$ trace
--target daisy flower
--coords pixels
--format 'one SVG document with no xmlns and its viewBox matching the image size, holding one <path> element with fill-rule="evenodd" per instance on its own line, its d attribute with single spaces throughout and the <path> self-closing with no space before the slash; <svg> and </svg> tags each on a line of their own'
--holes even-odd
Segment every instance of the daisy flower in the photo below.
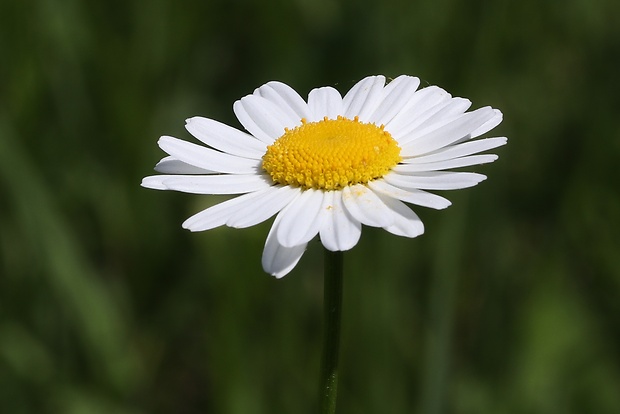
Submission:
<svg viewBox="0 0 620 414">
<path fill-rule="evenodd" d="M 447 199 L 425 190 L 453 190 L 474 186 L 486 178 L 483 174 L 446 170 L 493 162 L 498 158 L 494 154 L 479 154 L 507 143 L 505 136 L 475 140 L 502 122 L 502 112 L 487 106 L 468 112 L 470 100 L 452 96 L 436 85 L 418 89 L 420 82 L 416 77 L 400 76 L 386 84 L 385 76 L 369 76 L 356 84 L 343 96 L 333 87 L 314 88 L 305 100 L 288 85 L 278 82 L 269 82 L 234 103 L 233 110 L 246 132 L 207 118 L 195 117 L 186 120 L 186 129 L 206 147 L 164 135 L 157 143 L 168 155 L 156 165 L 155 170 L 163 174 L 143 178 L 142 187 L 214 195 L 240 195 L 199 212 L 185 221 L 183 227 L 192 231 L 202 231 L 225 225 L 236 228 L 250 227 L 277 215 L 266 239 L 262 260 L 263 270 L 280 278 L 291 271 L 301 258 L 309 241 L 318 235 L 325 248 L 331 251 L 344 251 L 353 248 L 360 238 L 362 225 L 380 227 L 395 235 L 413 238 L 424 233 L 423 223 L 406 203 L 442 210 L 452 204 Z"/>
</svg>

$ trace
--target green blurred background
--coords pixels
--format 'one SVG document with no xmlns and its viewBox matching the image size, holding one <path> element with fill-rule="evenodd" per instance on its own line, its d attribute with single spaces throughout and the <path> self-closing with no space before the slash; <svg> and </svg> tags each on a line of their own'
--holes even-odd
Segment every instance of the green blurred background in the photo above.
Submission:
<svg viewBox="0 0 620 414">
<path fill-rule="evenodd" d="M 368 74 L 410 74 L 474 101 L 474 107 L 491 105 L 504 111 L 504 121 L 490 136 L 509 136 L 497 163 L 475 169 L 490 178 L 471 190 L 444 193 L 454 204 L 444 211 L 415 208 L 426 224 L 426 235 L 410 240 L 365 227 L 360 244 L 345 256 L 345 292 L 339 408 L 341 413 L 499 414 L 504 413 L 620 413 L 620 199 L 617 170 L 620 159 L 620 60 L 619 2 L 611 0 L 346 1 L 156 0 L 149 1 L 3 0 L 0 11 L 0 413 L 315 413 L 321 339 L 322 250 L 315 240 L 297 268 L 281 281 L 262 273 L 260 258 L 270 222 L 245 230 L 223 228 L 194 235 L 180 228 L 182 221 L 217 198 L 141 189 L 140 181 L 163 155 L 155 141 L 164 134 L 190 139 L 184 128 L 184 118 L 200 114 L 237 126 L 231 103 L 268 80 L 283 80 L 305 95 L 313 86 L 334 85 L 343 93 Z"/>
</svg>

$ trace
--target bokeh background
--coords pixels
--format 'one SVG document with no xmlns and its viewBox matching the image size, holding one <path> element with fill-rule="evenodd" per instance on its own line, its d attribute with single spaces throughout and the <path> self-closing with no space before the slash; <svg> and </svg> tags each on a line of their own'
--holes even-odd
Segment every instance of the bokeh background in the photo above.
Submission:
<svg viewBox="0 0 620 414">
<path fill-rule="evenodd" d="M 504 121 L 490 136 L 509 136 L 509 144 L 497 150 L 499 162 L 474 169 L 490 178 L 471 190 L 444 193 L 454 205 L 443 211 L 415 208 L 426 224 L 426 235 L 410 240 L 365 227 L 360 244 L 345 255 L 345 291 L 339 408 L 342 413 L 498 414 L 503 413 L 620 413 L 620 195 L 619 190 L 620 114 L 620 2 L 611 0 L 375 1 L 293 0 L 153 0 L 149 1 L 11 0 L 0 2 L 0 413 L 184 413 L 315 413 L 321 342 L 322 250 L 315 240 L 297 268 L 281 281 L 262 273 L 259 260 L 270 222 L 245 230 L 223 228 L 196 235 L 180 229 L 183 220 L 218 198 L 145 190 L 138 185 L 163 155 L 155 141 L 163 134 L 189 139 L 184 119 L 199 114 L 237 126 L 231 103 L 268 80 L 283 80 L 305 95 L 314 86 L 333 85 L 343 93 L 368 74 L 411 74 L 474 102 L 474 107 L 491 105 L 504 111 Z"/>
</svg>

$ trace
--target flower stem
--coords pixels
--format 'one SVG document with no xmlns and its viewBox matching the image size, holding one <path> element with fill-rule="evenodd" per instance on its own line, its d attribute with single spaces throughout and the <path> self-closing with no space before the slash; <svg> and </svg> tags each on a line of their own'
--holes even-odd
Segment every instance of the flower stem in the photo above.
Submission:
<svg viewBox="0 0 620 414">
<path fill-rule="evenodd" d="M 343 251 L 333 252 L 325 249 L 324 274 L 324 331 L 322 365 L 320 384 L 320 414 L 334 414 L 336 407 L 338 372 L 338 361 L 342 299 L 343 273 Z"/>
</svg>

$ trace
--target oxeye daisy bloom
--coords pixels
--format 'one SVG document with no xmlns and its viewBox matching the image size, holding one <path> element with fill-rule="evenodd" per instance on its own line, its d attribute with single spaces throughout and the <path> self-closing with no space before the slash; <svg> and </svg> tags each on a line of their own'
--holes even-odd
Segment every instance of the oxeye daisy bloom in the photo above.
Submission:
<svg viewBox="0 0 620 414">
<path fill-rule="evenodd" d="M 384 76 L 370 76 L 355 84 L 343 97 L 332 87 L 317 88 L 310 92 L 306 101 L 290 87 L 280 82 L 269 82 L 234 103 L 233 110 L 246 132 L 207 118 L 193 117 L 186 121 L 186 129 L 206 147 L 167 136 L 161 137 L 157 144 L 169 155 L 156 164 L 155 170 L 164 174 L 143 178 L 142 187 L 163 190 L 173 190 L 197 194 L 240 195 L 199 212 L 185 221 L 182 226 L 192 231 L 202 231 L 225 225 L 237 228 L 253 226 L 277 215 L 266 240 L 262 261 L 264 271 L 280 278 L 291 271 L 301 258 L 309 241 L 318 235 L 325 248 L 331 251 L 344 251 L 353 248 L 360 238 L 362 225 L 380 227 L 395 235 L 413 238 L 424 233 L 423 223 L 406 203 L 442 210 L 452 204 L 447 199 L 425 190 L 453 190 L 474 186 L 487 177 L 477 173 L 445 170 L 493 162 L 498 158 L 493 154 L 477 154 L 506 144 L 506 137 L 475 139 L 491 130 L 502 121 L 502 112 L 487 106 L 468 112 L 470 100 L 452 96 L 436 85 L 419 89 L 419 78 L 403 75 L 387 83 Z"/>
</svg>

